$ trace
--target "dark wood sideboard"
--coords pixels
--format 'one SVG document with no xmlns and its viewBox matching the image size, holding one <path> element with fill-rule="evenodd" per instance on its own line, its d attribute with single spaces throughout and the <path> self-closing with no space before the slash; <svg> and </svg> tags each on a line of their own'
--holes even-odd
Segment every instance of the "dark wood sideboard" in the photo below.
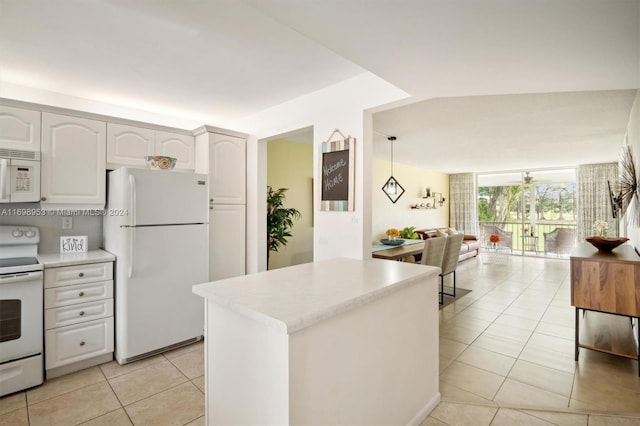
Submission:
<svg viewBox="0 0 640 426">
<path fill-rule="evenodd" d="M 575 308 L 575 360 L 578 361 L 579 348 L 586 348 L 638 360 L 638 373 L 640 376 L 640 355 L 639 351 L 640 327 L 640 257 L 630 244 L 621 246 L 608 253 L 600 252 L 588 243 L 584 242 L 579 244 L 570 255 L 571 271 L 571 303 Z M 587 328 L 585 317 L 588 310 L 628 317 L 627 338 L 625 342 L 615 342 L 619 337 L 610 338 L 607 345 L 598 345 L 597 340 L 585 335 L 580 336 L 580 313 L 581 309 L 583 314 L 583 327 Z"/>
</svg>

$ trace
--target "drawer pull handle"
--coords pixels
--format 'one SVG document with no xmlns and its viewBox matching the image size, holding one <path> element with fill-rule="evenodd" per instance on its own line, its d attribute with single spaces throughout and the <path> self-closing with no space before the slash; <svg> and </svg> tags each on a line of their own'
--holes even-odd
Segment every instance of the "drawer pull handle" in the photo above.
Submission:
<svg viewBox="0 0 640 426">
<path fill-rule="evenodd" d="M 80 346 L 84 346 L 85 344 L 84 340 L 83 342 L 82 340 L 80 343 Z"/>
<path fill-rule="evenodd" d="M 83 271 L 82 273 L 81 271 L 78 275 L 79 277 L 83 277 L 84 275 Z"/>
<path fill-rule="evenodd" d="M 80 311 L 79 314 L 81 316 L 82 316 L 86 313 L 84 311 Z"/>
<path fill-rule="evenodd" d="M 81 291 L 79 294 L 80 298 L 81 297 L 85 295 L 85 293 Z"/>
</svg>

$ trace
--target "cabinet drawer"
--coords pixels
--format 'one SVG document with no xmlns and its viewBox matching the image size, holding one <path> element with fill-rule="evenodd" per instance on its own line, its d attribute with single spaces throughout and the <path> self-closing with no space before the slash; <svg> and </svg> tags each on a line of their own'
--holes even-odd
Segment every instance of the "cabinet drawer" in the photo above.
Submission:
<svg viewBox="0 0 640 426">
<path fill-rule="evenodd" d="M 97 263 L 53 268 L 45 268 L 44 288 L 50 288 L 74 284 L 84 283 L 108 280 L 113 279 L 113 271 L 112 262 Z"/>
<path fill-rule="evenodd" d="M 73 285 L 61 287 L 49 288 L 44 290 L 44 303 L 45 309 L 53 308 L 105 299 L 113 298 L 113 281 L 102 281 L 100 282 Z"/>
<path fill-rule="evenodd" d="M 113 299 L 97 301 L 50 309 L 45 309 L 45 328 L 46 330 L 58 327 L 66 326 L 78 323 L 105 318 L 113 316 Z"/>
<path fill-rule="evenodd" d="M 113 352 L 114 347 L 113 342 L 113 317 L 109 317 L 101 320 L 97 320 L 48 330 L 45 333 L 45 366 L 47 370 L 62 366 L 108 353 Z"/>
</svg>

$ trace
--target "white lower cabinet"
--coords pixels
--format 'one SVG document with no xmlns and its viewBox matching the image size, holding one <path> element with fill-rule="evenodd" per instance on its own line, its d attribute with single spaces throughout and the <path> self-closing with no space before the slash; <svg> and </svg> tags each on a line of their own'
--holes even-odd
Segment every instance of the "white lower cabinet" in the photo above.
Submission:
<svg viewBox="0 0 640 426">
<path fill-rule="evenodd" d="M 90 321 L 63 327 L 46 330 L 45 334 L 46 348 L 46 358 L 45 365 L 47 370 L 63 366 L 90 358 L 109 353 L 114 351 L 113 340 L 113 317 L 100 320 Z"/>
<path fill-rule="evenodd" d="M 104 362 L 105 356 L 111 358 L 114 350 L 114 316 L 113 293 L 113 262 L 101 262 L 78 265 L 45 268 L 44 291 L 45 353 L 45 368 L 48 378 L 54 377 Z"/>
<path fill-rule="evenodd" d="M 210 272 L 209 277 L 211 281 L 240 276 L 246 274 L 246 253 L 245 249 L 246 229 L 246 210 L 245 205 L 218 205 L 214 204 L 210 206 L 209 227 Z M 228 234 L 233 234 L 233 238 L 225 238 Z"/>
</svg>

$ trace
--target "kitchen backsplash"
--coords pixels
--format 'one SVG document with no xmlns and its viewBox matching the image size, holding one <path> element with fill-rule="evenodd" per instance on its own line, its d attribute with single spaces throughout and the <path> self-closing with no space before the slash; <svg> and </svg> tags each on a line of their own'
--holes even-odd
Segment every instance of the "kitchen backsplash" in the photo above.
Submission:
<svg viewBox="0 0 640 426">
<path fill-rule="evenodd" d="M 59 236 L 67 236 L 84 235 L 88 236 L 88 250 L 101 249 L 103 240 L 102 227 L 102 216 L 84 216 L 78 215 L 64 216 L 64 212 L 43 210 L 39 203 L 13 203 L 11 204 L 0 204 L 0 225 L 20 225 L 37 226 L 40 230 L 40 242 L 38 247 L 39 253 L 58 253 L 60 246 Z M 72 217 L 72 229 L 62 229 L 64 217 Z"/>
</svg>

